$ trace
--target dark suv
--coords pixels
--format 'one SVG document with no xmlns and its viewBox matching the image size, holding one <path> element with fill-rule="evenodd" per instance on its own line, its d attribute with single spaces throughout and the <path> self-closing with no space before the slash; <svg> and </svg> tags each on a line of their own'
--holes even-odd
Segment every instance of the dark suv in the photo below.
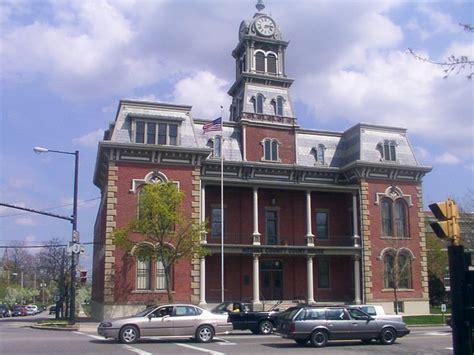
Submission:
<svg viewBox="0 0 474 355">
<path fill-rule="evenodd" d="M 333 307 L 302 306 L 304 307 L 293 307 L 282 313 L 278 316 L 276 332 L 285 338 L 293 339 L 297 344 L 304 345 L 309 341 L 314 347 L 322 347 L 326 345 L 329 340 L 346 340 L 359 339 L 366 343 L 368 343 L 375 339 L 379 340 L 382 344 L 393 344 L 397 337 L 402 337 L 406 335 L 410 332 L 405 323 L 397 321 L 385 320 L 376 320 L 372 317 L 358 309 L 344 306 Z"/>
<path fill-rule="evenodd" d="M 0 318 L 9 317 L 11 317 L 11 312 L 8 306 L 4 304 L 0 304 Z"/>
</svg>

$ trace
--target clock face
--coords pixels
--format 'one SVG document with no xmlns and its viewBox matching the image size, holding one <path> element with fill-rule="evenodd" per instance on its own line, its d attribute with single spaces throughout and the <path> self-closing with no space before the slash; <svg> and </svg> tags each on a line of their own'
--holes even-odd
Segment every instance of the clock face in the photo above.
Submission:
<svg viewBox="0 0 474 355">
<path fill-rule="evenodd" d="M 272 19 L 268 17 L 263 16 L 259 18 L 258 18 L 255 23 L 256 29 L 261 35 L 267 36 L 271 36 L 275 31 L 275 24 Z"/>
</svg>

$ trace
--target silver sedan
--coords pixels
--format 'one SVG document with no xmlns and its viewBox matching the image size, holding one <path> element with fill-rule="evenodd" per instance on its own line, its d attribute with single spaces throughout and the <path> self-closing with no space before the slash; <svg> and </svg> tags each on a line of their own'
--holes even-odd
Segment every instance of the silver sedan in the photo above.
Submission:
<svg viewBox="0 0 474 355">
<path fill-rule="evenodd" d="M 114 319 L 101 322 L 98 327 L 98 334 L 107 338 L 114 338 L 123 343 L 129 344 L 134 343 L 141 337 L 154 336 L 174 336 L 193 337 L 197 342 L 206 343 L 212 341 L 215 334 L 226 333 L 232 331 L 232 325 L 228 320 L 228 315 L 215 314 L 196 306 L 188 304 L 170 304 L 160 306 L 150 307 L 134 316 Z"/>
</svg>

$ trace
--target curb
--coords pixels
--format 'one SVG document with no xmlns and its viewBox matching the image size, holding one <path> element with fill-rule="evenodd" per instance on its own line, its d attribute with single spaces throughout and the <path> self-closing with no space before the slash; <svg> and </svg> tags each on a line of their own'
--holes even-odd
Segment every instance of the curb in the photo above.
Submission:
<svg viewBox="0 0 474 355">
<path fill-rule="evenodd" d="M 64 331 L 79 331 L 79 327 L 60 327 L 56 326 L 38 325 L 31 325 L 30 328 L 35 329 L 45 330 Z"/>
</svg>

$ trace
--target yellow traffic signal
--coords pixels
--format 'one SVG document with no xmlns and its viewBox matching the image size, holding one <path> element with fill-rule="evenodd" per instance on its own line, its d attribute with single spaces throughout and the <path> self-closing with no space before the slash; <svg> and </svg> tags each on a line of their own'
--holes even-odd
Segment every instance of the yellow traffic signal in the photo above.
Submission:
<svg viewBox="0 0 474 355">
<path fill-rule="evenodd" d="M 449 198 L 447 201 L 440 202 L 429 205 L 429 207 L 436 219 L 438 219 L 438 222 L 429 223 L 435 233 L 439 238 L 446 239 L 450 239 L 454 245 L 459 245 L 460 237 L 460 230 L 458 220 L 459 216 L 459 212 L 455 201 Z"/>
</svg>

